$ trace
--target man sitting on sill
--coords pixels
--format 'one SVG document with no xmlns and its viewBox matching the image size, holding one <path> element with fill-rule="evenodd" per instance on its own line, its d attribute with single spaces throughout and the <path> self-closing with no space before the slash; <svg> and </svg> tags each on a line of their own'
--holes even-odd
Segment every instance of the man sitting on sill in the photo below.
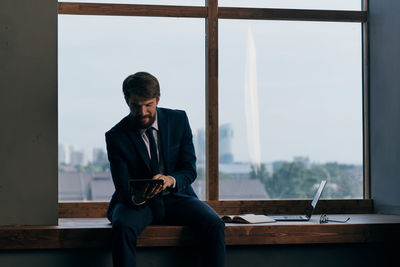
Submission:
<svg viewBox="0 0 400 267">
<path fill-rule="evenodd" d="M 158 80 L 151 74 L 144 72 L 139 72 L 127 77 L 123 83 L 123 94 L 131 112 L 110 130 L 106 134 L 107 149 L 115 190 L 106 214 L 112 225 L 112 250 L 114 267 L 136 266 L 136 246 L 137 238 L 147 225 L 154 223 L 163 223 L 177 225 L 189 225 L 195 230 L 204 267 L 224 266 L 225 254 L 225 225 L 213 209 L 198 199 L 191 186 L 196 178 L 196 158 L 193 143 L 191 130 L 186 113 L 182 111 L 156 107 L 160 100 L 160 90 Z M 130 192 L 129 179 L 158 179 L 163 180 L 163 186 L 155 187 L 153 191 L 145 194 L 144 201 L 137 202 Z"/>
</svg>

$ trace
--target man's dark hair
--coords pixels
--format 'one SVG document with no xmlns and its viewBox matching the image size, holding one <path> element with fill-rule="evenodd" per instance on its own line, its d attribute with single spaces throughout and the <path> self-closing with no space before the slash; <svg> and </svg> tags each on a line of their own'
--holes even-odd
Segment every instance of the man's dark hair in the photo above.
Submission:
<svg viewBox="0 0 400 267">
<path fill-rule="evenodd" d="M 123 91 L 126 102 L 132 95 L 145 99 L 149 99 L 154 98 L 160 96 L 160 90 L 159 83 L 156 77 L 146 72 L 138 72 L 131 75 L 126 78 L 123 83 Z"/>
</svg>

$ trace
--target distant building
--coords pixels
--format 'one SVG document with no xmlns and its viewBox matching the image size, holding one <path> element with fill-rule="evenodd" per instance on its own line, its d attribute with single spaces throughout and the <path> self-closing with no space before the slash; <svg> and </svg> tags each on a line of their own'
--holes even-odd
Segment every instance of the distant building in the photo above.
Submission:
<svg viewBox="0 0 400 267">
<path fill-rule="evenodd" d="M 88 200 L 93 201 L 109 201 L 111 198 L 114 191 L 114 187 L 113 182 L 110 176 L 106 176 L 108 177 L 94 177 L 90 182 L 88 188 L 88 194 L 87 196 Z"/>
<path fill-rule="evenodd" d="M 231 178 L 244 179 L 248 179 L 251 171 L 252 171 L 251 164 L 252 163 L 220 163 L 219 166 L 219 172 L 227 175 Z"/>
<path fill-rule="evenodd" d="M 232 151 L 232 144 L 233 134 L 234 132 L 231 124 L 224 124 L 219 127 L 219 162 L 222 163 L 233 163 L 234 159 Z"/>
<path fill-rule="evenodd" d="M 256 200 L 271 199 L 266 191 L 264 186 L 259 180 L 255 179 L 226 179 L 228 180 L 221 179 L 219 185 L 219 199 L 224 200 Z M 200 199 L 205 199 L 206 194 L 205 189 L 205 179 L 197 179 L 192 185 L 194 190 Z"/>
<path fill-rule="evenodd" d="M 70 164 L 73 166 L 87 166 L 88 164 L 88 157 L 85 151 L 81 150 L 82 151 L 72 151 L 71 156 L 71 160 Z"/>
<path fill-rule="evenodd" d="M 234 131 L 233 130 L 231 124 L 224 124 L 219 127 L 219 163 L 234 163 L 234 157 L 232 151 L 232 140 Z M 204 163 L 206 156 L 206 138 L 204 129 L 198 129 L 196 134 L 194 135 L 193 140 L 197 159 L 197 163 Z"/>
<path fill-rule="evenodd" d="M 59 164 L 62 164 L 69 165 L 70 163 L 71 158 L 70 160 L 71 153 L 70 153 L 71 151 L 69 146 L 63 144 L 59 144 L 58 147 L 58 154 Z"/>
<path fill-rule="evenodd" d="M 101 165 L 108 162 L 108 160 L 107 155 L 105 150 L 101 148 L 94 148 L 93 151 L 93 163 L 99 165 Z"/>
<path fill-rule="evenodd" d="M 83 172 L 74 170 L 76 171 L 63 171 L 59 172 L 59 201 L 109 201 L 114 191 L 114 187 L 110 171 L 98 172 Z M 259 180 L 246 178 L 245 169 L 248 171 L 248 166 L 243 169 L 239 167 L 230 170 L 232 171 L 237 171 L 243 175 L 241 179 L 234 179 L 240 175 L 240 174 L 233 175 L 233 179 L 220 179 L 220 199 L 270 199 L 263 184 Z M 198 177 L 192 185 L 194 190 L 200 199 L 205 199 L 206 193 L 205 189 L 206 187 L 204 176 Z"/>
<path fill-rule="evenodd" d="M 239 180 L 233 179 L 235 180 L 223 180 L 220 182 L 219 193 L 219 198 L 222 200 L 254 200 L 259 199 L 257 200 L 271 199 L 265 189 L 264 185 L 259 180 L 255 179 L 237 179 Z"/>
<path fill-rule="evenodd" d="M 88 163 L 88 158 L 87 153 L 83 150 L 75 150 L 73 146 L 69 146 L 64 144 L 59 144 L 58 148 L 58 152 L 59 164 L 64 165 L 73 166 L 71 167 L 80 166 L 87 166 L 89 162 Z"/>
<path fill-rule="evenodd" d="M 110 171 L 100 172 L 81 172 L 74 170 L 76 171 L 69 171 L 59 172 L 59 201 L 85 201 L 89 200 L 98 201 L 109 201 L 114 190 L 114 188 Z"/>
<path fill-rule="evenodd" d="M 205 130 L 203 129 L 198 129 L 196 134 L 194 135 L 193 139 L 195 150 L 196 155 L 197 159 L 197 163 L 204 163 L 205 161 L 206 140 L 205 137 Z"/>
</svg>

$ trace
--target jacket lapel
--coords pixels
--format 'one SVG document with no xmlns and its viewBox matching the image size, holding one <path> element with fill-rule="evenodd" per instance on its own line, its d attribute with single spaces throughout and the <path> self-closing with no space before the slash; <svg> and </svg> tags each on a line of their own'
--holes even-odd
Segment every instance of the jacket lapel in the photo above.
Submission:
<svg viewBox="0 0 400 267">
<path fill-rule="evenodd" d="M 168 159 L 169 135 L 168 122 L 168 118 L 167 116 L 161 109 L 157 108 L 158 123 L 160 139 L 161 139 L 161 151 L 163 159 L 165 172 L 168 173 L 168 163 L 167 165 Z"/>
<path fill-rule="evenodd" d="M 145 163 L 150 172 L 151 171 L 150 160 L 147 150 L 146 146 L 140 134 L 140 129 L 134 127 L 134 122 L 132 116 L 133 115 L 128 115 L 127 126 L 127 134 L 129 138 L 134 144 L 139 154 Z"/>
</svg>

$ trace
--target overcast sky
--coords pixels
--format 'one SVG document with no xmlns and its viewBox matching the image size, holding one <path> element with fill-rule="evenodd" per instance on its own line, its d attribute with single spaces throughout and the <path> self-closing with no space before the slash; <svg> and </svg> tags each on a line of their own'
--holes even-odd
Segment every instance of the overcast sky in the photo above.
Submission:
<svg viewBox="0 0 400 267">
<path fill-rule="evenodd" d="M 244 100 L 244 84 L 247 37 L 247 31 L 251 27 L 255 43 L 259 103 L 261 161 L 266 162 L 277 160 L 292 160 L 293 156 L 309 156 L 311 161 L 322 162 L 334 161 L 360 164 L 362 160 L 362 116 L 361 23 L 296 22 L 232 20 L 219 20 L 219 118 L 220 124 L 230 123 L 235 131 L 232 147 L 236 161 L 249 161 L 246 139 Z M 92 147 L 105 147 L 103 134 L 129 112 L 123 98 L 121 84 L 127 75 L 140 71 L 148 71 L 159 79 L 161 86 L 161 106 L 186 110 L 194 133 L 205 126 L 205 72 L 204 19 L 59 15 L 59 143 L 73 145 L 78 149 L 85 149 L 90 156 Z M 245 1 L 250 6 L 261 2 L 263 7 L 322 8 L 360 10 L 360 1 L 319 1 Z M 176 4 L 203 4 L 203 1 L 170 1 Z M 220 1 L 221 6 L 228 3 L 235 5 L 240 1 Z M 147 1 L 107 1 L 116 2 L 145 3 Z M 165 3 L 168 1 L 148 1 L 152 3 Z M 305 3 L 301 7 L 298 2 Z"/>
</svg>

